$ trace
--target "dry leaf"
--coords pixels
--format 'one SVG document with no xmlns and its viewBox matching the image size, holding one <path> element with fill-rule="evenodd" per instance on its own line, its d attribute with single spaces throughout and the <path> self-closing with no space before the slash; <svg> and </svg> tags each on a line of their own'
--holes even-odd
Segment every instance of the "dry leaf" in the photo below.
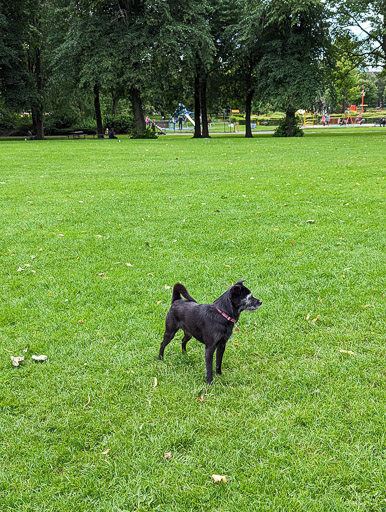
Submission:
<svg viewBox="0 0 386 512">
<path fill-rule="evenodd" d="M 225 476 L 213 474 L 212 477 L 214 483 L 221 483 L 219 482 L 227 483 L 226 477 Z"/>
<path fill-rule="evenodd" d="M 48 357 L 46 355 L 42 355 L 36 356 L 37 355 L 32 355 L 32 359 L 36 361 L 43 361 L 47 360 Z"/>
<path fill-rule="evenodd" d="M 156 377 L 154 377 L 154 381 L 153 386 L 154 388 L 157 387 L 158 383 L 158 381 Z"/>
<path fill-rule="evenodd" d="M 27 353 L 29 349 L 29 345 L 27 345 L 23 351 L 23 352 Z"/>
<path fill-rule="evenodd" d="M 16 270 L 19 272 L 24 270 L 24 268 L 20 267 Z"/>
<path fill-rule="evenodd" d="M 170 289 L 171 287 L 169 285 L 165 284 L 164 287 L 166 290 Z"/>
<path fill-rule="evenodd" d="M 307 322 L 310 318 L 310 314 L 307 314 L 306 318 Z"/>
<path fill-rule="evenodd" d="M 319 295 L 318 297 L 318 301 L 322 302 L 322 299 Z"/>
<path fill-rule="evenodd" d="M 315 220 L 311 219 L 307 220 L 306 219 L 306 223 L 310 223 L 311 224 L 315 223 Z"/>
<path fill-rule="evenodd" d="M 99 273 L 98 275 L 99 277 L 103 277 L 106 275 L 103 273 Z"/>
<path fill-rule="evenodd" d="M 12 365 L 16 367 L 20 366 L 20 362 L 24 362 L 24 356 L 20 356 L 14 357 L 16 356 L 11 356 Z"/>
<path fill-rule="evenodd" d="M 77 321 L 79 322 L 78 323 L 82 324 L 85 322 L 83 321 L 85 320 L 81 319 Z"/>
<path fill-rule="evenodd" d="M 350 351 L 342 349 L 341 348 L 340 353 L 351 354 L 349 355 L 354 355 L 356 354 L 352 351 Z"/>
<path fill-rule="evenodd" d="M 198 402 L 203 402 L 204 400 L 204 395 L 200 395 L 197 399 Z"/>
<path fill-rule="evenodd" d="M 109 448 L 107 449 L 103 452 L 100 454 L 104 455 L 107 455 L 109 453 L 110 449 Z"/>
<path fill-rule="evenodd" d="M 171 451 L 169 452 L 164 453 L 164 457 L 167 461 L 168 460 L 172 458 L 172 453 Z"/>
<path fill-rule="evenodd" d="M 64 237 L 64 234 L 60 234 L 57 236 L 61 237 Z"/>
<path fill-rule="evenodd" d="M 155 303 L 158 305 L 162 303 L 162 300 L 159 300 Z"/>
<path fill-rule="evenodd" d="M 312 320 L 314 323 L 317 322 L 320 317 L 320 314 L 318 314 L 316 318 Z"/>
<path fill-rule="evenodd" d="M 127 262 L 126 265 L 126 266 L 130 267 L 134 267 L 133 266 L 132 264 Z"/>
</svg>

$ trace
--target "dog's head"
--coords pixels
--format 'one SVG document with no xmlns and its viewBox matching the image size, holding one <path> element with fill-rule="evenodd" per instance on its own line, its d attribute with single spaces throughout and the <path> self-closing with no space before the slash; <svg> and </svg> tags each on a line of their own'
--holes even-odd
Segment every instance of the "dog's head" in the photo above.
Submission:
<svg viewBox="0 0 386 512">
<path fill-rule="evenodd" d="M 254 311 L 258 309 L 262 305 L 262 301 L 254 297 L 249 289 L 243 285 L 244 280 L 240 280 L 229 289 L 232 303 L 237 311 L 240 313 L 243 311 Z"/>
</svg>

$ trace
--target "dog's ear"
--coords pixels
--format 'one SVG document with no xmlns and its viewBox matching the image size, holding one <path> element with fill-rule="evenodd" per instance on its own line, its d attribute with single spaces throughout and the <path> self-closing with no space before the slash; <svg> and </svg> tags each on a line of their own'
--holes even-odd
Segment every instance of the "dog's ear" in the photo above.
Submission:
<svg viewBox="0 0 386 512">
<path fill-rule="evenodd" d="M 237 283 L 232 286 L 231 291 L 232 296 L 240 296 L 243 286 L 243 284 L 242 283 L 246 280 L 238 280 Z"/>
</svg>

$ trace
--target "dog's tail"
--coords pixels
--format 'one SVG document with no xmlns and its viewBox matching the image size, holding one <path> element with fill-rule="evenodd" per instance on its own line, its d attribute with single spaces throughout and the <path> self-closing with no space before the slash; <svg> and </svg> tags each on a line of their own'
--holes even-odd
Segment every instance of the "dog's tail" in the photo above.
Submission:
<svg viewBox="0 0 386 512">
<path fill-rule="evenodd" d="M 187 290 L 181 283 L 178 283 L 174 285 L 173 289 L 172 300 L 172 305 L 176 300 L 180 300 L 182 299 L 181 294 L 186 300 L 190 301 L 195 302 L 197 301 L 189 294 Z"/>
</svg>

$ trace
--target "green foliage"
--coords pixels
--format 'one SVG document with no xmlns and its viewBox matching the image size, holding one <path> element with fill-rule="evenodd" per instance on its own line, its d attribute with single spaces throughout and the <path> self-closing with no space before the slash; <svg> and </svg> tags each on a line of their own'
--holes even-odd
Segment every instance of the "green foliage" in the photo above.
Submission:
<svg viewBox="0 0 386 512">
<path fill-rule="evenodd" d="M 274 133 L 273 137 L 288 137 L 288 131 L 289 127 L 288 124 L 287 119 L 285 116 L 280 122 Z M 295 117 L 295 122 L 292 127 L 293 136 L 296 137 L 301 137 L 305 134 L 304 133 L 302 129 L 300 129 L 299 125 L 301 125 L 301 120 L 299 117 Z"/>
<path fill-rule="evenodd" d="M 276 108 L 286 111 L 290 109 L 294 111 L 300 108 L 311 108 L 317 96 L 323 89 L 325 56 L 330 45 L 327 19 L 328 13 L 323 3 L 318 0 L 290 0 L 286 2 L 279 0 L 273 0 L 269 4 L 266 26 L 263 33 L 264 41 L 264 54 L 257 68 L 258 84 L 258 92 L 261 99 L 271 102 Z"/>
<path fill-rule="evenodd" d="M 104 124 L 105 127 L 114 128 L 116 133 L 129 133 L 132 131 L 134 123 L 133 116 L 128 114 L 121 114 L 115 115 L 109 114 L 105 114 L 103 118 Z"/>
</svg>

